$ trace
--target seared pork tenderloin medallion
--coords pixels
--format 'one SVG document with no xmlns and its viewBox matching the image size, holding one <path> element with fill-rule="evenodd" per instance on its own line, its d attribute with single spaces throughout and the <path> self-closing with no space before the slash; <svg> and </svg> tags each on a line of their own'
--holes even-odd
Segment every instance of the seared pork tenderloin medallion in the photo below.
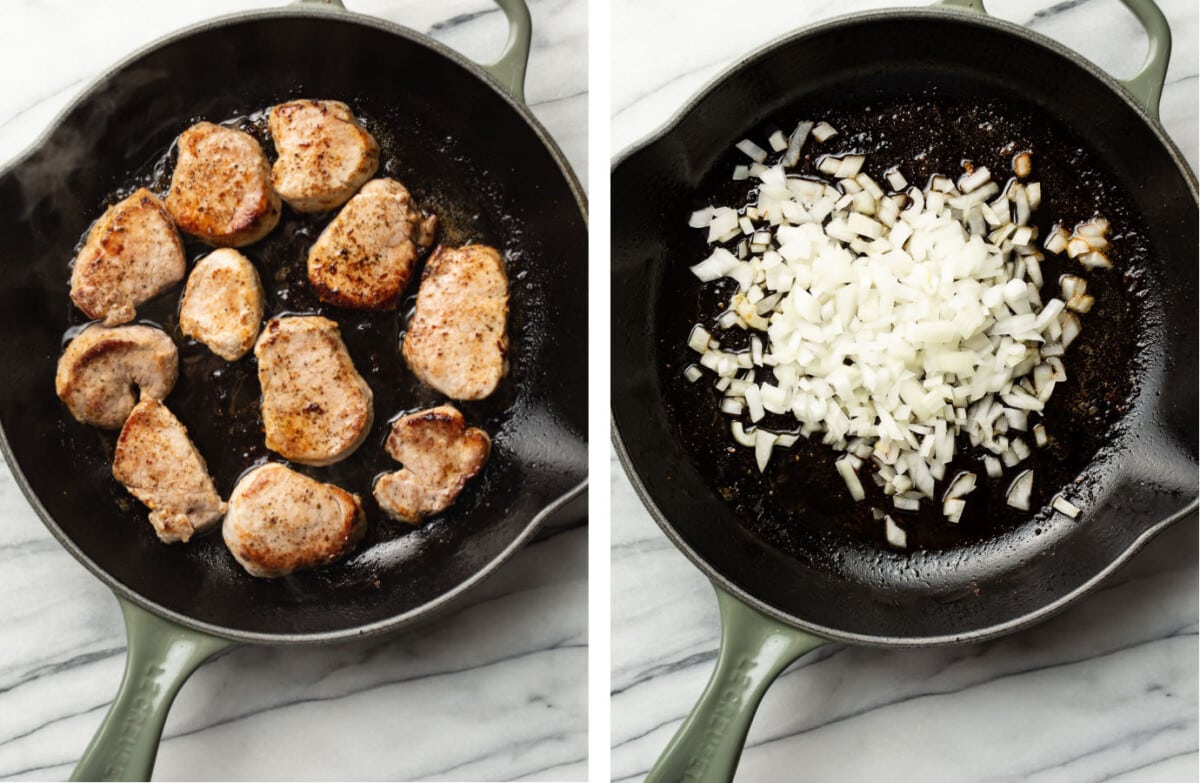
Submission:
<svg viewBox="0 0 1200 783">
<path fill-rule="evenodd" d="M 321 483 L 277 463 L 268 463 L 249 472 L 240 480 L 231 495 L 222 529 L 223 538 L 231 553 L 247 572 L 256 577 L 277 578 L 298 571 L 331 564 L 348 554 L 362 538 L 367 526 L 359 497 L 333 485 Z"/>
<path fill-rule="evenodd" d="M 166 543 L 184 542 L 214 526 L 226 512 L 226 505 L 221 499 L 208 472 L 206 462 L 189 438 L 187 430 L 165 405 L 154 399 L 144 399 L 136 405 L 123 426 L 116 445 L 112 471 L 115 479 L 125 486 L 127 490 L 150 509 L 149 520 L 160 540 Z"/>
<path fill-rule="evenodd" d="M 83 423 L 108 429 L 120 429 L 140 398 L 163 400 L 174 387 L 178 374 L 178 351 L 170 337 L 160 329 L 143 325 L 108 327 L 95 324 L 87 327 L 72 340 L 60 358 L 55 377 L 56 391 L 75 419 Z"/>
<path fill-rule="evenodd" d="M 337 322 L 318 316 L 294 316 L 273 319 L 267 323 L 255 347 L 262 398 L 261 409 L 267 448 L 294 462 L 316 466 L 328 465 L 348 457 L 364 440 L 373 422 L 373 396 L 370 388 L 357 371 L 341 337 Z"/>
<path fill-rule="evenodd" d="M 469 245 L 458 248 L 439 247 L 426 264 L 417 298 L 414 316 L 404 338 L 402 352 L 409 367 L 422 382 L 455 400 L 478 400 L 491 395 L 506 371 L 508 295 L 508 281 L 503 260 L 496 249 L 482 245 Z"/>
<path fill-rule="evenodd" d="M 272 181 L 276 191 L 295 211 L 307 213 L 328 211 L 341 206 L 374 174 L 379 165 L 380 149 L 374 137 L 360 125 L 346 104 L 338 101 L 296 100 L 274 106 L 269 115 L 269 128 L 278 156 L 272 168 Z"/>
<path fill-rule="evenodd" d="M 348 202 L 321 234 L 309 251 L 307 265 L 309 281 L 322 301 L 346 308 L 386 310 L 395 308 L 412 275 L 419 249 L 431 245 L 436 225 L 436 216 L 427 217 L 414 207 L 410 194 L 403 185 L 393 179 L 377 179 L 369 182 Z"/>
<path fill-rule="evenodd" d="M 237 361 L 252 348 L 258 336 L 264 312 L 264 293 L 258 273 L 252 263 L 236 249 L 223 248 L 214 251 L 197 262 L 188 278 L 179 313 L 179 324 L 182 332 L 207 346 L 212 352 L 229 361 Z"/>
<path fill-rule="evenodd" d="M 386 443 L 387 454 L 403 465 L 402 469 L 382 476 L 374 483 L 374 496 L 383 510 L 397 520 L 417 524 L 427 516 L 443 511 L 453 504 L 467 483 L 482 470 L 488 459 L 491 443 L 489 436 L 481 429 L 467 426 L 461 413 L 449 404 L 402 416 L 393 425 Z"/>
<path fill-rule="evenodd" d="M 199 122 L 184 131 L 177 140 L 178 155 L 165 205 L 180 229 L 213 246 L 240 247 L 258 241 L 277 225 L 281 212 L 281 202 L 272 185 L 270 164 L 258 141 L 245 132 L 207 122 Z"/>
<path fill-rule="evenodd" d="M 184 278 L 186 266 L 182 243 L 171 218 L 161 201 L 149 191 L 142 187 L 128 197 L 109 207 L 93 225 L 83 247 L 73 261 L 70 284 L 71 301 L 91 319 L 102 319 L 109 327 L 133 321 L 138 306 L 170 288 Z"/>
</svg>

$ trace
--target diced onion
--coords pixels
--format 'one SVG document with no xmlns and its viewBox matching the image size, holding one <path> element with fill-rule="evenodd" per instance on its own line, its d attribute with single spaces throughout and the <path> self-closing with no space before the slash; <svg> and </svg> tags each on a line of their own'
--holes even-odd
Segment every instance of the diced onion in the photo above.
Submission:
<svg viewBox="0 0 1200 783">
<path fill-rule="evenodd" d="M 769 461 L 771 453 L 778 438 L 776 434 L 760 428 L 755 431 L 755 452 L 757 465 L 760 472 L 764 472 Z"/>
<path fill-rule="evenodd" d="M 1080 513 L 1080 509 L 1076 506 L 1067 500 L 1061 495 L 1056 495 L 1052 501 L 1052 505 L 1054 509 L 1074 519 L 1078 517 Z"/>
<path fill-rule="evenodd" d="M 830 125 L 804 121 L 787 137 L 774 131 L 766 145 L 781 156 L 769 165 L 766 151 L 747 138 L 737 145 L 753 162 L 734 173 L 756 181 L 749 203 L 737 208 L 715 205 L 692 212 L 688 225 L 707 231 L 712 252 L 690 270 L 704 283 L 730 277 L 737 285 L 715 322 L 724 332 L 749 332 L 738 352 L 722 347 L 702 325 L 687 338 L 701 365 L 713 371 L 735 442 L 754 449 L 759 471 L 765 471 L 775 448 L 791 448 L 800 437 L 818 439 L 842 454 L 834 463 L 854 500 L 866 499 L 858 471 L 868 461 L 871 478 L 898 510 L 919 511 L 923 500 L 936 502 L 940 482 L 943 516 L 957 523 L 978 481 L 974 472 L 950 473 L 960 442 L 979 449 L 987 477 L 995 480 L 1030 457 L 1033 447 L 1049 443 L 1040 417 L 1056 386 L 1067 381 L 1063 354 L 1080 333 L 1080 319 L 1096 303 L 1082 277 L 1068 273 L 1059 279 L 1061 297 L 1044 294 L 1043 254 L 1033 213 L 1042 202 L 1041 184 L 1021 181 L 1032 172 L 1029 152 L 1014 157 L 1014 175 L 1002 187 L 985 167 L 971 168 L 957 180 L 935 173 L 924 188 L 910 186 L 896 166 L 884 170 L 885 187 L 863 171 L 866 156 L 850 152 L 812 156 L 825 179 L 797 176 L 786 169 L 798 164 L 808 137 L 824 142 L 837 133 Z M 1047 253 L 1066 253 L 1087 269 L 1111 266 L 1107 221 L 1097 217 L 1068 231 L 1056 224 L 1043 243 Z M 1033 474 L 1026 469 L 1010 483 L 1007 502 L 1026 511 L 1031 501 Z M 782 434 L 759 427 L 768 414 L 794 418 L 794 431 Z M 684 377 L 696 381 L 701 367 L 690 364 Z"/>
<path fill-rule="evenodd" d="M 762 163 L 766 161 L 768 153 L 750 139 L 744 139 L 737 143 L 736 147 L 745 154 L 757 163 Z"/>
<path fill-rule="evenodd" d="M 835 462 L 835 467 L 843 479 L 853 499 L 857 501 L 862 501 L 865 497 L 865 492 L 853 466 L 848 459 L 843 457 L 839 459 Z"/>
<path fill-rule="evenodd" d="M 755 429 L 748 432 L 744 429 L 741 421 L 734 420 L 731 424 L 731 430 L 735 441 L 740 445 L 748 447 L 756 447 Z"/>
<path fill-rule="evenodd" d="M 885 537 L 889 544 L 898 548 L 907 548 L 907 533 L 894 521 L 890 515 L 884 515 L 885 531 Z"/>
<path fill-rule="evenodd" d="M 782 159 L 783 166 L 793 167 L 797 165 L 800 159 L 803 146 L 813 128 L 813 123 L 808 121 L 800 121 L 789 137 L 787 148 Z"/>
<path fill-rule="evenodd" d="M 703 353 L 709 349 L 712 338 L 711 333 L 701 325 L 698 324 L 693 327 L 688 339 L 688 347 L 697 352 Z"/>
<path fill-rule="evenodd" d="M 958 189 L 964 193 L 969 193 L 980 187 L 991 180 L 991 174 L 987 168 L 981 166 L 960 178 L 958 182 Z"/>
<path fill-rule="evenodd" d="M 885 172 L 885 177 L 894 191 L 903 191 L 908 186 L 908 182 L 898 168 L 892 167 Z"/>
<path fill-rule="evenodd" d="M 1034 474 L 1032 470 L 1027 469 L 1018 474 L 1011 484 L 1006 495 L 1006 501 L 1008 505 L 1022 511 L 1028 511 L 1030 508 Z"/>
<path fill-rule="evenodd" d="M 816 141 L 823 143 L 837 134 L 837 130 L 829 124 L 825 122 L 821 122 L 812 129 L 812 134 Z"/>
<path fill-rule="evenodd" d="M 1031 155 L 1028 151 L 1020 153 L 1013 158 L 1013 170 L 1016 176 L 1023 178 L 1029 176 L 1032 170 L 1032 162 Z"/>
</svg>

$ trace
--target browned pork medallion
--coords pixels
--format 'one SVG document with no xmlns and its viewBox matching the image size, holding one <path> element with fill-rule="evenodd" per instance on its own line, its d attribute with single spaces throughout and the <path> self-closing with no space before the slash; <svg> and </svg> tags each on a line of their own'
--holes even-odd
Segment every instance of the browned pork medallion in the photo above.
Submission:
<svg viewBox="0 0 1200 783">
<path fill-rule="evenodd" d="M 230 498 L 222 532 L 225 543 L 237 561 L 251 574 L 258 577 L 275 578 L 301 570 L 327 565 L 348 554 L 364 535 L 366 523 L 359 497 L 333 485 L 321 483 L 277 463 L 269 463 L 247 473 L 236 486 Z"/>
<path fill-rule="evenodd" d="M 230 361 L 238 360 L 250 350 L 258 336 L 264 311 L 264 293 L 258 273 L 252 263 L 238 251 L 222 247 L 198 261 L 188 278 L 179 313 L 179 323 L 182 333 L 199 341 L 219 356 Z"/>
<path fill-rule="evenodd" d="M 168 289 L 183 278 L 186 268 L 182 244 L 169 214 L 156 196 L 144 188 L 139 188 L 132 195 L 109 207 L 93 225 L 85 243 L 73 262 L 70 285 L 72 301 L 90 318 L 102 319 L 106 325 L 112 326 L 133 321 L 138 306 Z"/>
<path fill-rule="evenodd" d="M 309 281 L 322 301 L 342 307 L 365 309 L 394 309 L 412 275 L 419 249 L 431 245 L 436 225 L 436 217 L 423 215 L 413 204 L 408 189 L 393 179 L 377 179 L 369 182 L 351 199 L 322 233 L 309 251 L 307 265 Z"/>
<path fill-rule="evenodd" d="M 135 391 L 144 399 L 162 400 L 170 393 L 178 377 L 178 352 L 170 337 L 155 327 L 134 325 L 111 328 L 96 324 L 87 327 L 72 340 L 60 358 L 55 379 L 56 391 L 75 419 L 83 423 L 109 429 L 120 429 L 138 401 Z"/>
<path fill-rule="evenodd" d="M 268 322 L 255 348 L 262 395 L 261 409 L 267 448 L 292 461 L 315 466 L 327 465 L 343 459 L 355 451 L 364 440 L 373 422 L 373 393 L 356 369 L 342 339 L 337 323 L 319 316 L 295 316 L 273 319 Z"/>
<path fill-rule="evenodd" d="M 184 131 L 177 140 L 178 156 L 165 205 L 180 229 L 211 245 L 237 247 L 248 245 L 261 239 L 277 225 L 281 212 L 281 202 L 272 185 L 270 164 L 259 143 L 247 133 L 208 122 L 199 122 Z"/>
<path fill-rule="evenodd" d="M 380 149 L 374 137 L 361 126 L 345 103 L 337 101 L 296 100 L 275 106 L 270 112 L 268 124 L 279 157 L 271 169 L 275 191 L 297 212 L 322 212 L 341 206 L 374 174 L 379 165 Z"/>
<path fill-rule="evenodd" d="M 444 405 L 400 417 L 393 425 L 386 444 L 387 453 L 403 465 L 403 469 L 380 476 L 374 487 L 374 496 L 383 510 L 400 521 L 416 523 L 428 516 L 445 510 L 456 500 L 468 481 L 479 473 L 487 462 L 490 450 L 490 438 L 483 430 L 467 426 L 461 413 L 452 406 Z"/>
<path fill-rule="evenodd" d="M 145 399 L 138 403 L 126 421 L 118 439 L 112 468 L 113 476 L 150 509 L 149 520 L 160 540 L 167 543 L 186 542 L 195 534 L 204 532 L 215 525 L 225 513 L 226 505 L 218 495 L 204 459 L 193 445 L 183 424 L 159 400 Z"/>
<path fill-rule="evenodd" d="M 508 295 L 508 282 L 503 260 L 496 249 L 482 245 L 468 245 L 460 248 L 439 247 L 427 263 L 419 289 L 414 316 L 403 342 L 403 356 L 414 374 L 423 382 L 454 400 L 475 400 L 485 398 L 495 390 L 506 371 Z"/>
</svg>

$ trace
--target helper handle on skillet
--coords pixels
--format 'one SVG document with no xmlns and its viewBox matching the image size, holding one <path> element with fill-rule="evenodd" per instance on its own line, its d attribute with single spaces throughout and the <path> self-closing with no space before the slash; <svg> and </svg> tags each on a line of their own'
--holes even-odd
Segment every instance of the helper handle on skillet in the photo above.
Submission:
<svg viewBox="0 0 1200 783">
<path fill-rule="evenodd" d="M 128 646 L 125 671 L 116 698 L 72 775 L 71 780 L 150 780 L 166 716 L 177 693 L 184 682 L 201 663 L 235 643 L 185 628 L 151 613 L 118 597 L 127 628 Z"/>
<path fill-rule="evenodd" d="M 752 608 L 714 584 L 720 609 L 722 628 L 720 646 L 714 673 L 699 700 L 646 778 L 646 783 L 712 783 L 732 781 L 754 715 L 766 690 L 783 670 L 803 654 L 827 641 L 772 619 Z"/>
<path fill-rule="evenodd" d="M 1154 120 L 1159 120 L 1159 108 L 1161 96 L 1166 77 L 1172 42 L 1171 34 L 1166 18 L 1153 0 L 1120 0 L 1130 10 L 1144 27 L 1148 38 L 1148 50 L 1146 59 L 1140 72 L 1128 79 L 1117 79 L 1121 83 Z M 961 8 L 985 14 L 987 13 L 982 0 L 940 0 L 936 5 Z"/>
<path fill-rule="evenodd" d="M 524 92 L 525 80 L 530 51 L 532 28 L 531 16 L 525 0 L 494 0 L 505 14 L 509 23 L 509 32 L 504 51 L 494 63 L 482 64 L 483 69 L 496 79 L 511 96 L 522 103 L 526 103 Z M 299 4 L 313 4 L 346 9 L 342 0 L 294 0 Z"/>
</svg>

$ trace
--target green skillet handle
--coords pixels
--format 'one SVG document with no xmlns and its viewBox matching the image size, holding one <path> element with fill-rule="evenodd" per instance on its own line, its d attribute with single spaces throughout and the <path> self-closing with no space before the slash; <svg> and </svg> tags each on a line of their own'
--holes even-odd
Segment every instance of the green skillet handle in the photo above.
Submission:
<svg viewBox="0 0 1200 783">
<path fill-rule="evenodd" d="M 71 780 L 149 780 L 154 767 L 158 747 L 168 711 L 181 685 L 200 664 L 234 643 L 184 628 L 118 598 L 125 620 L 128 637 L 128 649 L 125 672 L 116 697 L 107 714 L 71 776 Z"/>
<path fill-rule="evenodd" d="M 1148 50 L 1146 59 L 1140 72 L 1131 78 L 1119 80 L 1133 96 L 1155 120 L 1159 119 L 1160 100 L 1166 78 L 1172 45 L 1172 38 L 1166 18 L 1153 0 L 1121 0 L 1124 4 L 1138 19 L 1145 28 L 1148 39 Z"/>
<path fill-rule="evenodd" d="M 495 62 L 482 65 L 483 69 L 499 81 L 502 87 L 516 100 L 525 103 L 524 89 L 526 72 L 530 53 L 532 26 L 531 16 L 525 0 L 494 0 L 506 15 L 509 25 L 509 32 L 504 51 Z M 342 0 L 294 0 L 293 5 L 321 5 L 345 10 Z"/>
<path fill-rule="evenodd" d="M 524 87 L 527 67 L 530 54 L 532 23 L 530 13 L 525 0 L 494 0 L 504 12 L 509 22 L 509 32 L 504 51 L 495 62 L 483 65 L 484 69 L 497 79 L 509 94 L 521 103 L 525 103 Z"/>
<path fill-rule="evenodd" d="M 732 781 L 754 714 L 767 688 L 785 668 L 803 654 L 827 641 L 783 624 L 750 607 L 715 585 L 722 621 L 721 643 L 714 672 L 702 696 L 646 778 L 646 783 L 712 783 Z"/>
<path fill-rule="evenodd" d="M 1166 78 L 1172 43 L 1171 33 L 1166 19 L 1154 0 L 1120 0 L 1130 10 L 1144 27 L 1148 38 L 1148 53 L 1141 70 L 1131 78 L 1118 80 L 1155 120 L 1159 120 L 1159 105 Z M 982 0 L 940 0 L 935 6 L 955 7 L 986 14 Z"/>
</svg>

